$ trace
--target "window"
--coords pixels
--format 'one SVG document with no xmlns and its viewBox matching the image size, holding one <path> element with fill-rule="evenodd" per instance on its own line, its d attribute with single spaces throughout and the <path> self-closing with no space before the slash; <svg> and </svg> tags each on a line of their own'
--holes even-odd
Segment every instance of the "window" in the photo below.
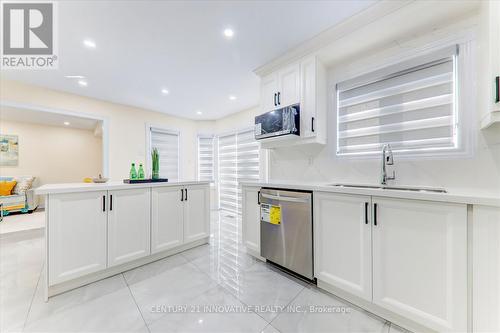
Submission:
<svg viewBox="0 0 500 333">
<path fill-rule="evenodd" d="M 454 151 L 459 149 L 458 85 L 458 44 L 446 48 L 339 83 L 336 87 L 337 105 L 337 155 L 360 155 L 379 154 L 384 144 L 390 144 L 393 151 L 405 154 Z"/>
<path fill-rule="evenodd" d="M 179 133 L 177 132 L 150 127 L 150 145 L 151 149 L 158 148 L 160 159 L 159 161 L 160 167 L 160 178 L 169 178 L 169 181 L 175 181 L 179 180 Z"/>
<path fill-rule="evenodd" d="M 198 180 L 205 181 L 213 181 L 214 179 L 214 136 L 208 136 L 198 135 Z"/>
<path fill-rule="evenodd" d="M 238 131 L 237 133 L 218 136 L 218 165 L 219 175 L 218 179 L 219 189 L 219 204 L 221 209 L 231 212 L 241 214 L 241 204 L 242 196 L 241 191 L 238 187 L 238 181 L 258 180 L 260 173 L 260 166 L 259 145 L 254 137 L 254 129 Z"/>
</svg>

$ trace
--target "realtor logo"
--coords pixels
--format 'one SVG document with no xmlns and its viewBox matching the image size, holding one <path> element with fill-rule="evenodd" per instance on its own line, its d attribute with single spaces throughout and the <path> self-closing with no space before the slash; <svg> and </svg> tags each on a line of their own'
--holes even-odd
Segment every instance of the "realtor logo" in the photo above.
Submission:
<svg viewBox="0 0 500 333">
<path fill-rule="evenodd" d="M 2 69 L 57 69 L 57 56 L 55 53 L 55 8 L 56 4 L 52 2 L 2 2 L 2 49 L 1 58 Z"/>
</svg>

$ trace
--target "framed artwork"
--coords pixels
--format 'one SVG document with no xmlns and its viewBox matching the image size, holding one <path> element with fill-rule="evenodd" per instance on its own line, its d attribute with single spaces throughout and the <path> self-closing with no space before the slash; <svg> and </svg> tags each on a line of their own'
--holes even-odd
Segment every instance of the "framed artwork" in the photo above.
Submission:
<svg viewBox="0 0 500 333">
<path fill-rule="evenodd" d="M 18 135 L 4 135 L 0 134 L 0 166 L 18 166 Z"/>
</svg>

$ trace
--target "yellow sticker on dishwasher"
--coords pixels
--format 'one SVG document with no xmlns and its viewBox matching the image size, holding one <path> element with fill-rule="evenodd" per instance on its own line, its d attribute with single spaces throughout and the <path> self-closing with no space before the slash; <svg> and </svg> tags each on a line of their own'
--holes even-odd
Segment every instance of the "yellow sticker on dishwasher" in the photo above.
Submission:
<svg viewBox="0 0 500 333">
<path fill-rule="evenodd" d="M 271 206 L 270 213 L 270 223 L 273 224 L 277 225 L 281 224 L 281 207 L 279 206 Z"/>
</svg>

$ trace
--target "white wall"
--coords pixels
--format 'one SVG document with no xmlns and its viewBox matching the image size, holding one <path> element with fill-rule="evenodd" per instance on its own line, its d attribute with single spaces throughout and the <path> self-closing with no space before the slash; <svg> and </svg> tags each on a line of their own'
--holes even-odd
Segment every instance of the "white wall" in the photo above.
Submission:
<svg viewBox="0 0 500 333">
<path fill-rule="evenodd" d="M 81 182 L 84 177 L 95 177 L 102 172 L 102 139 L 94 135 L 93 131 L 71 128 L 2 120 L 0 124 L 0 133 L 19 136 L 19 160 L 17 166 L 2 166 L 0 172 L 1 176 L 18 176 L 31 175 L 36 177 L 36 186 L 48 183 Z"/>
</svg>

